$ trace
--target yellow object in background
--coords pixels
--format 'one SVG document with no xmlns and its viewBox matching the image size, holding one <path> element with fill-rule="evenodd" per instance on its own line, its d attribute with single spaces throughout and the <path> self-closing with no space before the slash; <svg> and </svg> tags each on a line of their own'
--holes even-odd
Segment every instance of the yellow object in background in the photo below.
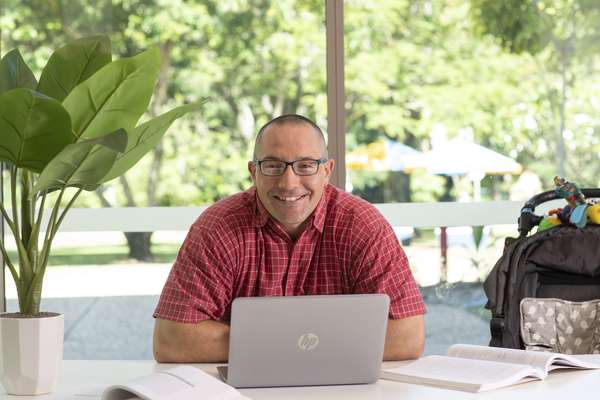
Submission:
<svg viewBox="0 0 600 400">
<path fill-rule="evenodd" d="M 589 207 L 588 207 L 586 211 L 589 222 L 596 224 L 600 224 L 600 202 L 599 204 L 595 204 Z"/>
</svg>

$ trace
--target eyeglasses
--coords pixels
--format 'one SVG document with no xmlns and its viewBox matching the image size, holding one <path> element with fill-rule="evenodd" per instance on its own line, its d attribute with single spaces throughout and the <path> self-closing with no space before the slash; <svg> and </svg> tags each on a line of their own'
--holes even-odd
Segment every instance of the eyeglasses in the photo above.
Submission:
<svg viewBox="0 0 600 400">
<path fill-rule="evenodd" d="M 320 159 L 303 159 L 290 162 L 275 159 L 259 160 L 255 160 L 254 163 L 258 165 L 261 173 L 267 176 L 279 176 L 283 175 L 288 166 L 291 165 L 295 174 L 299 176 L 308 176 L 316 174 L 320 164 L 326 163 L 328 159 L 322 158 Z"/>
</svg>

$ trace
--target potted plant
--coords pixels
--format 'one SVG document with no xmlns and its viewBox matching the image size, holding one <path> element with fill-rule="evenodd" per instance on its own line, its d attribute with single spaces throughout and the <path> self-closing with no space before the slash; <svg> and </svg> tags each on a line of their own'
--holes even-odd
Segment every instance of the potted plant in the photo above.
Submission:
<svg viewBox="0 0 600 400">
<path fill-rule="evenodd" d="M 0 372 L 2 384 L 9 394 L 27 395 L 51 392 L 56 384 L 62 357 L 64 321 L 61 314 L 40 312 L 42 286 L 52 242 L 67 212 L 81 192 L 93 190 L 103 183 L 123 174 L 155 146 L 174 120 L 199 107 L 199 103 L 183 105 L 138 125 L 138 121 L 147 109 L 158 76 L 161 59 L 158 49 L 150 49 L 132 57 L 111 61 L 111 41 L 105 36 L 93 36 L 74 41 L 57 50 L 52 54 L 37 80 L 16 49 L 5 54 L 0 61 L 0 160 L 7 164 L 10 177 L 5 201 L 0 201 L 2 218 L 15 239 L 18 256 L 16 260 L 9 258 L 3 238 L 0 242 L 0 250 L 17 289 L 19 312 L 0 314 Z M 46 208 L 51 209 L 46 223 L 43 217 Z"/>
</svg>

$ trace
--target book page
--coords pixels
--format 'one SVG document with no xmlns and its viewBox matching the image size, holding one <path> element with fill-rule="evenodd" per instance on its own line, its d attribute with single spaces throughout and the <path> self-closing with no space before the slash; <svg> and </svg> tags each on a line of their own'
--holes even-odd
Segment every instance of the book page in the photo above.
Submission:
<svg viewBox="0 0 600 400">
<path fill-rule="evenodd" d="M 395 368 L 382 370 L 381 378 L 411 383 L 418 383 L 453 389 L 475 392 L 487 390 L 510 385 L 534 379 L 543 379 L 542 375 L 538 369 L 526 365 L 506 363 L 442 356 L 426 356 L 408 365 Z"/>
<path fill-rule="evenodd" d="M 592 364 L 596 366 L 600 366 L 600 354 L 576 354 L 578 355 L 574 355 L 570 356 L 581 362 Z"/>
<path fill-rule="evenodd" d="M 551 363 L 548 367 L 548 371 L 550 371 L 561 368 L 588 369 L 600 369 L 600 358 L 596 355 L 582 354 L 584 355 L 568 355 L 556 353 L 552 353 L 555 354 Z"/>
<path fill-rule="evenodd" d="M 104 391 L 103 400 L 124 400 L 132 398 L 138 398 L 148 400 L 166 400 L 171 399 L 184 400 L 213 399 L 217 400 L 240 399 L 244 398 L 237 390 L 199 369 L 189 366 L 182 365 L 139 378 L 124 384 L 111 386 Z"/>
<path fill-rule="evenodd" d="M 554 353 L 530 351 L 516 349 L 502 348 L 463 344 L 455 344 L 448 349 L 447 355 L 453 357 L 457 357 L 473 359 L 493 361 L 497 362 L 529 365 L 539 369 L 546 376 L 548 365 L 555 357 Z"/>
<path fill-rule="evenodd" d="M 550 352 L 531 351 L 516 349 L 502 348 L 462 344 L 457 344 L 450 347 L 447 353 L 449 356 L 502 362 L 506 362 L 530 365 L 535 367 L 547 374 L 549 371 L 560 368 L 574 368 L 589 369 L 600 368 L 600 363 L 594 363 L 592 359 L 584 356 L 576 356 Z"/>
</svg>

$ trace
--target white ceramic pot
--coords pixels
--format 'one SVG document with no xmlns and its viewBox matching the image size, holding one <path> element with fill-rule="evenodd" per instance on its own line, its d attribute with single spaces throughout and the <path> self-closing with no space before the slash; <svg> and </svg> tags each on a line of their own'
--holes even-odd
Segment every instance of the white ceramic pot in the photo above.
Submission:
<svg viewBox="0 0 600 400">
<path fill-rule="evenodd" d="M 64 325 L 64 315 L 53 313 L 47 316 L 32 318 L 19 318 L 6 314 L 0 314 L 0 379 L 4 388 L 9 394 L 18 395 L 35 395 L 49 393 L 55 389 L 58 379 L 63 357 Z"/>
</svg>

